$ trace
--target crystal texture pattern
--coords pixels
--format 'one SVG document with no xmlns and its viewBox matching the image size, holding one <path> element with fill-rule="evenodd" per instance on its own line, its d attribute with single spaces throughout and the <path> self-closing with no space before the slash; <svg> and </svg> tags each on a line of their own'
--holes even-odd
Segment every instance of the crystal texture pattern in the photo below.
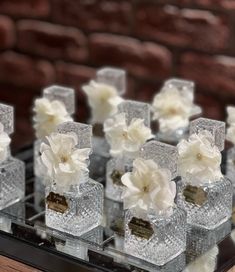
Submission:
<svg viewBox="0 0 235 272">
<path fill-rule="evenodd" d="M 0 209 L 5 208 L 17 202 L 22 199 L 25 195 L 25 167 L 23 162 L 11 156 L 9 148 L 8 149 L 8 153 L 6 159 L 0 163 Z M 4 132 L 8 134 L 13 133 L 14 129 L 13 107 L 2 104 L 0 104 L 0 122 L 3 126 Z"/>
<path fill-rule="evenodd" d="M 233 147 L 227 151 L 227 155 L 226 168 L 226 175 L 230 180 L 232 182 L 234 193 L 235 191 L 235 147 Z"/>
<path fill-rule="evenodd" d="M 77 185 L 71 185 L 69 190 L 64 192 L 62 196 L 57 190 L 59 187 L 53 184 L 46 186 L 46 226 L 71 234 L 75 236 L 79 236 L 100 225 L 103 214 L 103 185 L 92 180 L 84 172 L 84 175 L 80 176 Z M 78 141 L 77 148 L 79 149 L 91 147 L 91 143 L 92 127 L 89 125 L 72 122 L 68 122 L 60 125 L 58 128 L 58 132 L 63 134 L 74 133 L 77 135 Z M 62 206 L 56 208 L 56 200 L 58 200 Z"/>
<path fill-rule="evenodd" d="M 179 182 L 178 183 L 178 189 L 177 202 L 178 206 L 187 212 L 187 222 L 188 224 L 209 229 L 213 229 L 217 227 L 227 220 L 231 217 L 232 205 L 232 186 L 230 180 L 225 177 L 220 180 L 214 183 L 210 183 L 202 185 L 199 187 L 193 187 L 195 188 L 199 188 L 201 189 L 193 193 L 193 199 L 186 197 L 185 191 L 189 191 L 189 185 L 184 180 Z"/>
<path fill-rule="evenodd" d="M 225 135 L 225 123 L 220 121 L 208 119 L 206 118 L 199 118 L 190 122 L 190 135 L 196 133 L 200 132 L 202 130 L 206 130 L 210 132 L 214 138 L 215 145 L 219 148 L 220 152 L 221 151 L 224 149 Z"/>
<path fill-rule="evenodd" d="M 132 222 L 136 217 L 135 213 L 129 210 L 126 212 L 125 221 L 125 251 L 132 255 L 146 260 L 157 265 L 163 265 L 173 259 L 185 250 L 186 246 L 186 217 L 185 212 L 179 209 L 175 208 L 172 215 L 168 217 L 159 218 L 155 216 L 147 216 L 143 222 L 138 225 L 142 225 L 143 231 L 144 234 L 148 233 L 153 234 L 149 237 L 145 237 L 140 230 L 138 235 L 135 234 L 134 224 Z M 148 224 L 144 223 L 148 222 L 150 223 L 148 226 L 143 226 Z M 148 229 L 143 229 L 145 227 Z"/>
</svg>

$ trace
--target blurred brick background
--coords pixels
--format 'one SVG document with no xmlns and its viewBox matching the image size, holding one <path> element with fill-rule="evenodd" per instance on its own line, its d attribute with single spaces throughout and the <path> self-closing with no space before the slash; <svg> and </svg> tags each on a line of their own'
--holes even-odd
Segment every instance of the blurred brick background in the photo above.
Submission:
<svg viewBox="0 0 235 272">
<path fill-rule="evenodd" d="M 86 120 L 88 116 L 85 97 L 81 92 L 80 86 L 94 76 L 96 68 L 106 65 L 122 67 L 128 70 L 128 88 L 127 97 L 145 101 L 150 101 L 165 79 L 174 76 L 182 77 L 195 80 L 197 84 L 197 102 L 203 106 L 205 116 L 221 119 L 225 117 L 224 108 L 227 103 L 235 103 L 235 0 L 90 0 L 0 0 L 0 100 L 15 105 L 17 119 L 14 146 L 22 145 L 32 140 L 32 133 L 30 116 L 32 101 L 34 97 L 39 95 L 43 87 L 54 83 L 58 83 L 76 88 L 78 109 L 77 116 L 80 121 Z"/>
</svg>

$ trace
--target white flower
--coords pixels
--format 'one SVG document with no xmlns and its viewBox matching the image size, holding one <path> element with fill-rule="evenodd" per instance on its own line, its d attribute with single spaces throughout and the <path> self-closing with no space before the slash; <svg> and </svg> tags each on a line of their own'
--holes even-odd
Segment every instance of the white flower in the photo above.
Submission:
<svg viewBox="0 0 235 272">
<path fill-rule="evenodd" d="M 124 100 L 122 98 L 118 96 L 117 90 L 113 86 L 102 83 L 99 83 L 95 81 L 91 81 L 89 84 L 82 87 L 83 91 L 87 94 L 89 104 L 92 110 L 92 123 L 102 123 L 108 118 L 117 112 L 117 108 L 118 104 L 122 102 Z"/>
<path fill-rule="evenodd" d="M 147 211 L 153 210 L 159 214 L 163 214 L 167 213 L 171 210 L 174 205 L 174 200 L 176 193 L 176 187 L 175 182 L 171 181 L 171 174 L 169 170 L 161 168 L 152 160 L 146 160 L 139 158 L 133 162 L 133 172 L 124 174 L 122 177 L 122 182 L 126 187 L 123 194 L 124 206 L 125 209 L 130 209 L 134 208 L 138 211 Z"/>
<path fill-rule="evenodd" d="M 3 162 L 7 157 L 8 152 L 8 148 L 10 144 L 11 140 L 8 135 L 8 134 L 4 132 L 4 127 L 0 122 L 0 162 Z"/>
<path fill-rule="evenodd" d="M 68 134 L 52 133 L 47 139 L 49 144 L 42 143 L 40 150 L 41 154 L 41 159 L 47 170 L 46 175 L 58 185 L 58 187 L 62 187 L 68 189 L 72 185 L 80 184 L 81 178 L 84 173 L 88 172 L 87 163 L 88 157 L 89 159 L 90 150 L 89 148 L 79 149 L 76 146 L 78 142 L 77 136 L 74 134 Z"/>
<path fill-rule="evenodd" d="M 72 119 L 66 109 L 63 103 L 59 101 L 56 100 L 52 101 L 52 102 L 45 98 L 40 98 L 35 100 L 35 105 L 33 110 L 35 113 L 35 115 L 33 119 L 34 123 L 34 128 L 36 132 L 36 136 L 39 138 L 43 138 L 56 130 L 56 127 L 60 124 L 68 121 L 72 121 Z"/>
<path fill-rule="evenodd" d="M 218 251 L 218 246 L 216 245 L 201 256 L 200 256 L 193 261 L 194 262 L 189 263 L 185 269 L 184 268 L 183 272 L 211 272 L 215 271 L 217 261 L 217 257 L 219 250 Z"/>
<path fill-rule="evenodd" d="M 167 132 L 176 130 L 188 126 L 189 122 L 189 118 L 201 112 L 201 108 L 193 103 L 193 93 L 187 90 L 179 90 L 175 87 L 164 87 L 154 98 L 152 106 L 153 114 L 153 119 L 155 120 L 157 119 L 159 123 L 159 128 L 161 132 Z"/>
<path fill-rule="evenodd" d="M 227 132 L 226 139 L 234 144 L 235 144 L 235 107 L 229 106 L 227 108 L 228 119 L 227 117 L 227 122 L 229 126 L 227 130 Z"/>
<path fill-rule="evenodd" d="M 110 152 L 112 156 L 116 156 L 125 155 L 132 157 L 136 156 L 142 145 L 149 139 L 153 137 L 150 128 L 146 127 L 143 119 L 133 118 L 129 126 L 128 126 L 126 122 L 125 113 L 120 113 L 107 120 L 104 124 L 104 128 L 105 136 L 110 146 Z"/>
<path fill-rule="evenodd" d="M 213 144 L 213 137 L 209 131 L 204 130 L 197 134 L 193 134 L 189 137 L 188 141 L 183 140 L 178 144 L 179 162 L 179 172 L 182 177 L 188 177 L 190 183 L 201 184 L 208 182 L 214 182 L 219 180 L 222 176 L 220 167 L 221 161 L 221 154 L 217 146 Z"/>
</svg>

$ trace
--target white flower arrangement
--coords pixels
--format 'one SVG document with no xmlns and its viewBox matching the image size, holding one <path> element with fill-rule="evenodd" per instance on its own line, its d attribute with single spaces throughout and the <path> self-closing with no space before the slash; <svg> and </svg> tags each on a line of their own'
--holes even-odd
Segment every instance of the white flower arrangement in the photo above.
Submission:
<svg viewBox="0 0 235 272">
<path fill-rule="evenodd" d="M 78 143 L 78 137 L 74 134 L 67 134 L 53 133 L 47 138 L 48 144 L 42 143 L 40 148 L 41 156 L 41 160 L 46 169 L 46 176 L 60 188 L 62 188 L 67 191 L 71 185 L 76 185 L 81 182 L 81 178 L 84 174 L 88 172 L 88 161 L 90 152 L 90 148 L 79 149 L 76 147 Z"/>
<path fill-rule="evenodd" d="M 117 108 L 118 104 L 122 102 L 123 100 L 118 94 L 118 92 L 116 88 L 110 85 L 105 84 L 103 83 L 99 83 L 95 81 L 90 81 L 90 83 L 89 84 L 82 87 L 83 90 L 87 96 L 89 105 L 91 107 L 92 113 L 92 118 L 91 122 L 94 124 L 96 123 L 101 124 L 107 119 L 111 116 L 117 112 Z"/>
<path fill-rule="evenodd" d="M 173 86 L 171 87 L 165 87 L 159 92 L 161 93 L 156 94 L 153 100 L 152 106 L 153 116 L 153 120 L 158 120 L 159 124 L 159 130 L 164 133 L 174 131 L 178 129 L 188 127 L 190 117 L 201 113 L 201 108 L 193 103 L 193 98 L 194 100 L 193 93 L 187 90 L 179 90 Z"/>
<path fill-rule="evenodd" d="M 201 185 L 204 183 L 209 183 L 218 181 L 222 176 L 220 165 L 221 165 L 221 154 L 218 148 L 214 143 L 214 139 L 209 131 L 204 130 L 196 134 L 191 135 L 188 140 L 183 140 L 177 145 L 178 149 L 179 157 L 178 168 L 179 166 L 179 172 L 182 177 L 188 179 L 189 183 L 197 185 Z"/>
<path fill-rule="evenodd" d="M 227 130 L 226 139 L 234 144 L 235 144 L 235 107 L 229 106 L 227 108 L 228 119 L 227 117 L 227 122 L 229 126 Z"/>
<path fill-rule="evenodd" d="M 50 134 L 55 131 L 57 126 L 63 122 L 72 121 L 71 117 L 67 111 L 65 105 L 61 102 L 57 100 L 51 101 L 50 101 L 46 98 L 40 98 L 35 100 L 35 104 L 33 110 L 35 114 L 33 118 L 34 123 L 34 127 L 36 134 L 37 138 L 42 139 Z"/>
<path fill-rule="evenodd" d="M 135 157 L 139 151 L 141 147 L 147 140 L 152 138 L 153 136 L 150 128 L 146 127 L 143 119 L 133 118 L 130 124 L 131 125 L 127 125 L 125 113 L 120 113 L 106 120 L 104 124 L 104 130 L 106 139 L 110 146 L 110 153 L 113 157 L 126 155 L 130 157 Z"/>
<path fill-rule="evenodd" d="M 4 133 L 4 128 L 3 124 L 0 123 L 0 162 L 3 162 L 7 157 L 8 152 L 8 148 L 10 144 L 11 140 L 7 133 L 5 131 Z"/>
<path fill-rule="evenodd" d="M 145 160 L 138 157 L 133 163 L 133 172 L 129 172 L 123 175 L 121 180 L 125 186 L 123 194 L 124 206 L 125 209 L 134 209 L 138 212 L 148 212 L 152 210 L 161 215 L 170 214 L 174 205 L 174 201 L 176 193 L 176 185 L 174 181 L 171 181 L 171 172 L 167 169 L 161 168 L 152 160 Z"/>
</svg>

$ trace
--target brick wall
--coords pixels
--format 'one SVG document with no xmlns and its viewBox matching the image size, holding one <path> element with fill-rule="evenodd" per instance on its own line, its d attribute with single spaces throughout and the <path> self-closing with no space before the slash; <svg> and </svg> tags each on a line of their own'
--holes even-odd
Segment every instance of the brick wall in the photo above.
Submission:
<svg viewBox="0 0 235 272">
<path fill-rule="evenodd" d="M 0 0 L 0 100 L 15 105 L 17 118 L 14 145 L 21 145 L 32 140 L 32 133 L 30 116 L 32 99 L 39 94 L 44 86 L 54 83 L 58 83 L 76 88 L 78 109 L 77 116 L 80 121 L 86 120 L 89 114 L 86 107 L 85 98 L 80 89 L 81 85 L 93 76 L 97 67 L 108 65 L 122 67 L 128 70 L 128 88 L 127 97 L 145 101 L 150 101 L 165 79 L 174 76 L 182 77 L 195 80 L 197 84 L 197 102 L 203 106 L 205 116 L 220 119 L 224 119 L 224 108 L 227 103 L 235 103 L 235 0 L 82 0 Z"/>
</svg>

